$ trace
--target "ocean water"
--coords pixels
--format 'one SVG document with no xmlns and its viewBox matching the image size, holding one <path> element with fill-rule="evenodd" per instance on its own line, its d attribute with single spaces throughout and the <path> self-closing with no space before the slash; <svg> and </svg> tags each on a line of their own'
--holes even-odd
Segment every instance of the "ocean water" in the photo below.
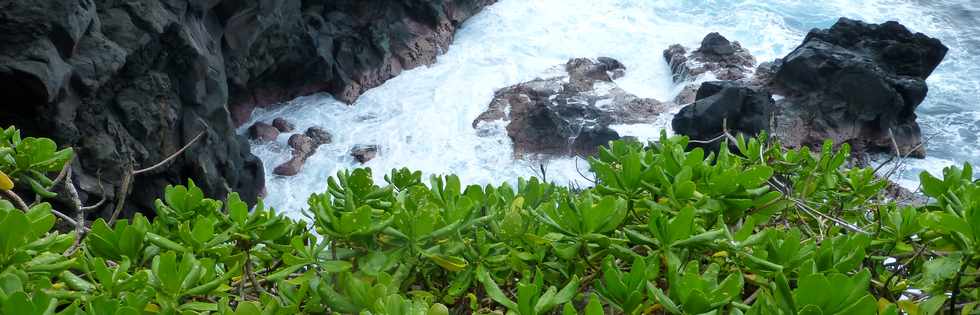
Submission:
<svg viewBox="0 0 980 315">
<path fill-rule="evenodd" d="M 312 126 L 324 127 L 334 135 L 334 143 L 320 147 L 297 177 L 274 176 L 271 169 L 290 158 L 286 133 L 273 143 L 253 146 L 252 151 L 265 162 L 268 195 L 265 203 L 296 216 L 305 208 L 308 194 L 325 191 L 327 179 L 339 170 L 361 166 L 348 155 L 349 149 L 356 144 L 375 144 L 381 147 L 378 157 L 364 165 L 373 169 L 376 181 L 393 168 L 409 167 L 430 174 L 457 173 L 465 183 L 497 183 L 540 174 L 540 163 L 551 181 L 584 185 L 585 161 L 580 159 L 515 160 L 502 123 L 476 130 L 471 127 L 472 120 L 485 110 L 495 90 L 539 77 L 573 57 L 615 57 L 627 66 L 627 75 L 616 82 L 632 94 L 664 100 L 672 99 L 682 88 L 673 84 L 661 52 L 674 42 L 695 48 L 706 33 L 716 31 L 743 44 L 762 62 L 783 56 L 797 46 L 810 29 L 829 27 L 841 16 L 872 22 L 897 20 L 912 29 L 941 39 L 951 50 L 944 62 L 929 79 L 930 95 L 917 111 L 924 130 L 929 159 L 905 161 L 898 174 L 902 185 L 915 189 L 918 171 L 939 172 L 944 166 L 968 162 L 980 164 L 980 5 L 975 0 L 949 0 L 711 1 L 592 0 L 502 0 L 466 22 L 456 36 L 453 46 L 433 65 L 411 70 L 366 93 L 351 107 L 323 94 L 301 97 L 275 109 L 257 111 L 241 131 L 255 121 L 284 117 L 295 123 L 300 131 Z M 621 134 L 655 139 L 663 129 L 669 131 L 669 113 L 651 125 L 615 126 Z"/>
</svg>

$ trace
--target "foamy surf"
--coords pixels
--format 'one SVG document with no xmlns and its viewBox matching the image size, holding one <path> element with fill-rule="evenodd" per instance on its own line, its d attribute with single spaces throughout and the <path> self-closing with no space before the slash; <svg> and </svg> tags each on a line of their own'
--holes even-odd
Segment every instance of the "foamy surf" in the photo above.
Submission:
<svg viewBox="0 0 980 315">
<path fill-rule="evenodd" d="M 829 26 L 842 16 L 873 22 L 897 20 L 916 31 L 940 38 L 950 49 L 950 54 L 929 80 L 930 94 L 919 110 L 930 157 L 924 160 L 908 160 L 898 174 L 898 182 L 913 190 L 917 185 L 917 173 L 923 169 L 936 173 L 944 166 L 966 162 L 980 163 L 980 110 L 980 80 L 974 74 L 980 72 L 980 46 L 974 41 L 980 30 L 964 30 L 955 13 L 944 11 L 948 8 L 980 10 L 967 1 L 927 4 L 890 1 L 716 1 L 709 5 L 687 1 L 605 0 L 502 0 L 466 22 L 447 53 L 433 65 L 411 70 L 364 94 L 352 107 L 324 95 L 303 96 L 278 109 L 256 111 L 250 123 L 284 117 L 294 122 L 300 131 L 312 126 L 321 126 L 334 134 L 333 143 L 320 147 L 296 177 L 273 176 L 272 169 L 289 158 L 286 133 L 274 143 L 254 146 L 252 151 L 265 162 L 268 196 L 265 203 L 295 215 L 306 206 L 307 195 L 325 190 L 327 178 L 342 169 L 361 167 L 347 152 L 356 144 L 380 145 L 380 155 L 363 166 L 372 167 L 377 181 L 393 168 L 409 167 L 429 174 L 456 173 L 466 183 L 497 183 L 540 174 L 542 163 L 550 181 L 580 185 L 589 183 L 580 174 L 587 167 L 582 159 L 562 158 L 543 161 L 513 159 L 510 140 L 501 127 L 475 130 L 470 123 L 486 108 L 497 89 L 546 75 L 549 69 L 576 57 L 613 57 L 627 66 L 626 76 L 616 81 L 620 87 L 637 96 L 669 101 L 679 92 L 660 53 L 672 43 L 695 46 L 706 33 L 716 31 L 748 48 L 760 62 L 784 56 L 799 44 L 809 29 Z M 654 125 L 614 125 L 617 132 L 642 139 L 655 139 L 663 129 L 669 130 L 670 115 L 663 115 Z"/>
</svg>

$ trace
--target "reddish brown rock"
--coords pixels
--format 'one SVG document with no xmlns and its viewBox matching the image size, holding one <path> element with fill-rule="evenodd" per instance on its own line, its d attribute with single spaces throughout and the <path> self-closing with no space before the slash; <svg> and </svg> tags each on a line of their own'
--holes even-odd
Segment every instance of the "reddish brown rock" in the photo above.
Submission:
<svg viewBox="0 0 980 315">
<path fill-rule="evenodd" d="M 295 128 L 295 127 L 292 123 L 285 119 L 280 117 L 273 120 L 272 125 L 281 132 L 292 132 Z"/>
<path fill-rule="evenodd" d="M 249 126 L 248 132 L 249 138 L 261 142 L 268 142 L 276 140 L 280 133 L 278 129 L 264 122 L 257 122 L 250 127 Z"/>
<path fill-rule="evenodd" d="M 298 174 L 301 170 L 307 158 L 313 154 L 320 145 L 310 137 L 304 134 L 294 134 L 288 139 L 288 144 L 292 149 L 292 158 L 288 161 L 276 167 L 273 171 L 274 174 L 282 176 L 293 176 Z"/>
<path fill-rule="evenodd" d="M 325 144 L 328 144 L 332 142 L 332 135 L 324 129 L 317 127 L 311 127 L 306 130 L 305 135 L 312 139 L 317 146 Z"/>
</svg>

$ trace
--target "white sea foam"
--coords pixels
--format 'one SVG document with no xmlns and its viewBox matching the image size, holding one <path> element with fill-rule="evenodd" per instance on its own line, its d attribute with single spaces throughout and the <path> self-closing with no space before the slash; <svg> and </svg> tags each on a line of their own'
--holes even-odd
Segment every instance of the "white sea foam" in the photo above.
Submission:
<svg viewBox="0 0 980 315">
<path fill-rule="evenodd" d="M 377 181 L 391 168 L 410 167 L 430 174 L 457 173 L 465 183 L 495 183 L 538 174 L 538 161 L 513 160 L 510 140 L 499 123 L 486 125 L 479 130 L 470 127 L 474 118 L 485 110 L 495 90 L 540 76 L 571 58 L 609 56 L 627 65 L 627 75 L 616 82 L 624 89 L 639 96 L 671 100 L 682 88 L 673 84 L 661 53 L 669 44 L 680 43 L 693 48 L 707 32 L 717 31 L 748 48 L 761 62 L 784 56 L 796 46 L 810 28 L 830 26 L 841 15 L 876 22 L 897 19 L 915 30 L 939 37 L 953 49 L 947 61 L 929 80 L 931 96 L 919 110 L 927 132 L 938 133 L 929 146 L 933 158 L 912 165 L 930 170 L 947 161 L 979 160 L 975 148 L 980 145 L 976 136 L 980 131 L 976 104 L 980 104 L 977 58 L 962 50 L 974 37 L 952 28 L 939 7 L 932 12 L 920 4 L 884 0 L 784 1 L 715 1 L 710 4 L 691 1 L 604 0 L 502 0 L 466 22 L 449 51 L 432 66 L 411 70 L 364 94 L 352 107 L 343 104 L 326 95 L 302 97 L 279 109 L 256 111 L 252 121 L 284 117 L 293 121 L 299 130 L 321 125 L 335 135 L 333 143 L 320 148 L 297 177 L 272 176 L 271 170 L 290 156 L 283 134 L 276 143 L 253 146 L 253 152 L 266 163 L 268 204 L 295 215 L 305 207 L 308 194 L 325 190 L 327 178 L 342 169 L 360 166 L 347 154 L 355 144 L 376 144 L 381 147 L 378 157 L 365 165 L 374 169 Z M 585 184 L 576 167 L 584 172 L 585 162 L 569 158 L 543 161 L 549 180 Z M 669 129 L 670 116 L 666 114 L 652 126 L 613 126 L 620 132 L 643 139 L 656 138 L 662 129 Z M 914 185 L 914 176 L 908 174 L 905 185 Z"/>
</svg>

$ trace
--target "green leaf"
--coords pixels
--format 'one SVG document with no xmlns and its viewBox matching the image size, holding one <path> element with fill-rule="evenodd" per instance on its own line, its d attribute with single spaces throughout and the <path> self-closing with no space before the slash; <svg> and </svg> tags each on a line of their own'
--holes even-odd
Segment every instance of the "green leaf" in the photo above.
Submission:
<svg viewBox="0 0 980 315">
<path fill-rule="evenodd" d="M 507 308 L 513 310 L 518 309 L 518 304 L 509 298 L 504 294 L 496 283 L 491 277 L 487 270 L 481 266 L 477 266 L 477 279 L 484 285 L 484 289 L 489 297 Z"/>
<path fill-rule="evenodd" d="M 934 258 L 925 262 L 923 265 L 923 270 L 922 281 L 924 286 L 930 286 L 940 281 L 954 278 L 959 271 L 963 262 L 962 259 L 964 257 L 959 252 L 946 256 Z"/>
<path fill-rule="evenodd" d="M 928 196 L 932 197 L 937 198 L 943 195 L 947 189 L 943 181 L 936 178 L 927 172 L 921 172 L 919 177 L 923 192 Z"/>
<path fill-rule="evenodd" d="M 601 303 L 599 298 L 596 294 L 592 294 L 586 307 L 585 315 L 604 315 L 604 310 Z"/>
</svg>

